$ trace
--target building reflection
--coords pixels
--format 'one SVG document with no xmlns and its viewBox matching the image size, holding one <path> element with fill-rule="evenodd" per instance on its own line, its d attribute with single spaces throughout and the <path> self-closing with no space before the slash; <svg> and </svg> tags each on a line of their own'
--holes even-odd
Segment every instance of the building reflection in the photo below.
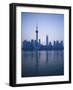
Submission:
<svg viewBox="0 0 73 90">
<path fill-rule="evenodd" d="M 39 53 L 36 49 L 35 54 L 35 60 L 36 58 L 35 67 L 36 71 L 35 69 L 36 74 L 38 74 L 39 66 Z"/>
<path fill-rule="evenodd" d="M 46 58 L 46 62 L 48 65 L 48 51 L 46 51 L 46 56 L 45 54 Z"/>
<path fill-rule="evenodd" d="M 28 52 L 30 51 L 25 52 L 27 51 L 23 52 L 22 58 L 23 56 L 22 61 L 22 77 L 38 76 L 40 76 L 43 75 L 41 76 L 46 75 L 63 75 L 64 73 L 64 60 L 62 59 L 64 59 L 63 55 L 63 51 L 47 51 L 49 50 L 45 51 L 39 51 L 38 50 L 31 52 L 32 51 Z"/>
</svg>

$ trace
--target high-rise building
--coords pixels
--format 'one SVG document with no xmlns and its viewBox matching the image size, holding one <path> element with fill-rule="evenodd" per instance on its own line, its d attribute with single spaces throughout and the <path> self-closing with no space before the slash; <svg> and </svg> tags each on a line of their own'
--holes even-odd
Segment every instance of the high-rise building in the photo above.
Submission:
<svg viewBox="0 0 73 90">
<path fill-rule="evenodd" d="M 36 40 L 38 43 L 38 25 L 36 25 Z"/>
<path fill-rule="evenodd" d="M 41 40 L 39 38 L 39 46 L 41 44 Z"/>
<path fill-rule="evenodd" d="M 48 35 L 46 35 L 46 46 L 48 46 Z"/>
</svg>

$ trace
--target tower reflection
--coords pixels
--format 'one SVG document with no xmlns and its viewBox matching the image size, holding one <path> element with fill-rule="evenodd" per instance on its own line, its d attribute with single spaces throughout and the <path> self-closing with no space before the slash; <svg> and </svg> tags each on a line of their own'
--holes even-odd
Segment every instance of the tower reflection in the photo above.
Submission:
<svg viewBox="0 0 73 90">
<path fill-rule="evenodd" d="M 46 64 L 48 64 L 48 51 L 46 51 L 46 56 L 45 54 L 46 58 Z"/>
<path fill-rule="evenodd" d="M 36 61 L 35 63 L 35 67 L 36 71 L 35 69 L 36 76 L 38 74 L 39 64 L 39 60 L 38 62 L 39 58 L 39 53 L 37 49 L 35 52 L 35 57 Z"/>
</svg>

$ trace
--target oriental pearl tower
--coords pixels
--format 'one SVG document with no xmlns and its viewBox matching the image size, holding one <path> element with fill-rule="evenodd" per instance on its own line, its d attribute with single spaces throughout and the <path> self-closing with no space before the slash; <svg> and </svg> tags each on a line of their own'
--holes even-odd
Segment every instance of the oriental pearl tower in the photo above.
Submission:
<svg viewBox="0 0 73 90">
<path fill-rule="evenodd" d="M 38 44 L 38 25 L 36 25 L 36 41 Z"/>
</svg>

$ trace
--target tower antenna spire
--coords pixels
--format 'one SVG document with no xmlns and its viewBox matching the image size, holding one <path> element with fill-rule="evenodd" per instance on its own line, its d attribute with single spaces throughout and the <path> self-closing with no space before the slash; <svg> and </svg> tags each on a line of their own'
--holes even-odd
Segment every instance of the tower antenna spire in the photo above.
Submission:
<svg viewBox="0 0 73 90">
<path fill-rule="evenodd" d="M 38 43 L 38 24 L 36 24 L 36 40 Z"/>
<path fill-rule="evenodd" d="M 36 30 L 38 30 L 38 24 L 36 24 Z"/>
</svg>

